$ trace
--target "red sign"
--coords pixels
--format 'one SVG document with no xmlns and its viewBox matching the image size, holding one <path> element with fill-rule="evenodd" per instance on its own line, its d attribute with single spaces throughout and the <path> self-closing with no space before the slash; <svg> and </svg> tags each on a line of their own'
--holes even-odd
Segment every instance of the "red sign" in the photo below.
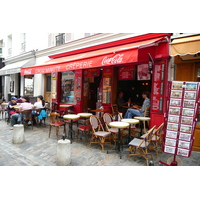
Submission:
<svg viewBox="0 0 200 200">
<path fill-rule="evenodd" d="M 103 70 L 103 78 L 112 78 L 112 68 L 107 68 Z"/>
<path fill-rule="evenodd" d="M 121 80 L 134 80 L 135 78 L 135 67 L 133 66 L 129 66 L 127 67 L 120 67 L 118 73 L 118 79 Z"/>
<path fill-rule="evenodd" d="M 63 63 L 50 63 L 35 67 L 21 68 L 21 75 L 40 74 L 58 72 L 73 70 L 82 69 L 87 69 L 96 67 L 100 67 L 118 64 L 128 63 L 133 62 L 137 62 L 138 60 L 138 49 L 134 49 L 126 51 L 119 53 L 112 53 L 105 55 L 98 56 L 89 58 L 71 61 L 72 62 L 68 61 Z"/>
<path fill-rule="evenodd" d="M 100 74 L 100 69 L 98 68 L 92 68 L 84 70 L 84 77 L 98 77 Z"/>
<path fill-rule="evenodd" d="M 82 70 L 77 70 L 75 71 L 74 86 L 74 99 L 77 100 L 77 104 L 80 100 L 81 102 L 81 93 L 82 79 Z"/>
</svg>

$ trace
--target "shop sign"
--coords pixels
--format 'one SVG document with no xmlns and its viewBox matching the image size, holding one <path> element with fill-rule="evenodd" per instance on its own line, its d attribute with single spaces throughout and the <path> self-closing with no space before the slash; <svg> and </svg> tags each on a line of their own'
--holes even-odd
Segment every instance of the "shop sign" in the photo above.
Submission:
<svg viewBox="0 0 200 200">
<path fill-rule="evenodd" d="M 127 67 L 120 67 L 118 73 L 118 79 L 121 80 L 134 80 L 135 78 L 135 67 L 133 66 L 129 66 Z"/>
<path fill-rule="evenodd" d="M 100 69 L 98 68 L 92 68 L 84 70 L 84 77 L 98 77 L 100 74 Z"/>
</svg>

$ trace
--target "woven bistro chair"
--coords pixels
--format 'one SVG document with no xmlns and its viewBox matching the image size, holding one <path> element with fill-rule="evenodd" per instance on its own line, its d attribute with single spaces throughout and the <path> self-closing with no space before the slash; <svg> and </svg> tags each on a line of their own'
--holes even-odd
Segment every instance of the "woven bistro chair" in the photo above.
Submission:
<svg viewBox="0 0 200 200">
<path fill-rule="evenodd" d="M 153 150 L 156 152 L 156 156 L 158 159 L 158 151 L 161 150 L 162 146 L 162 138 L 164 123 L 163 123 L 156 129 L 154 129 L 154 133 L 152 138 L 151 140 L 148 148 Z M 148 133 L 144 134 L 139 138 L 144 139 L 145 137 Z"/>
<path fill-rule="evenodd" d="M 107 113 L 104 113 L 103 115 L 103 119 L 105 126 L 106 131 L 111 132 L 112 137 L 112 141 L 113 140 L 115 145 L 116 145 L 118 130 L 118 128 L 112 128 L 108 126 L 109 123 L 113 121 L 114 121 L 111 114 Z"/>
<path fill-rule="evenodd" d="M 90 119 L 90 123 L 92 128 L 92 135 L 90 141 L 89 147 L 90 147 L 92 143 L 96 143 L 101 145 L 102 149 L 102 152 L 104 152 L 104 145 L 105 143 L 109 143 L 111 147 L 111 142 L 106 142 L 107 139 L 110 139 L 109 135 L 110 136 L 111 136 L 111 132 L 105 131 L 99 119 L 96 115 L 91 115 L 89 119 Z"/>
<path fill-rule="evenodd" d="M 148 148 L 153 136 L 154 136 L 153 130 L 154 130 L 156 126 L 153 126 L 148 132 L 144 138 L 142 139 L 134 138 L 129 144 L 129 148 L 130 154 L 128 156 L 128 160 L 130 160 L 130 157 L 133 156 L 137 156 L 139 155 L 145 158 L 146 159 L 146 163 L 148 167 L 148 159 L 147 155 L 151 155 L 151 159 L 153 159 L 153 158 L 152 154 L 148 152 Z"/>
<path fill-rule="evenodd" d="M 49 137 L 50 139 L 51 129 L 53 127 L 57 128 L 56 129 L 56 135 L 58 140 L 58 137 L 59 127 L 64 126 L 64 129 L 63 133 L 66 134 L 65 122 L 64 124 L 64 122 L 60 122 L 59 119 L 59 115 L 60 117 L 59 113 L 53 112 L 51 112 L 50 115 L 50 126 L 49 133 Z"/>
</svg>

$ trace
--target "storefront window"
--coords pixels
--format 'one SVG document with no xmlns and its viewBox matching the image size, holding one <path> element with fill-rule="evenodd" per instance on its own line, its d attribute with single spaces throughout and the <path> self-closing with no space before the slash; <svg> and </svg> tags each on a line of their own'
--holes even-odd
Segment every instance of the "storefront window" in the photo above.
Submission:
<svg viewBox="0 0 200 200">
<path fill-rule="evenodd" d="M 32 75 L 25 75 L 24 78 L 24 82 L 25 80 L 24 84 L 25 88 L 24 86 L 24 94 L 29 96 L 33 97 L 34 85 L 33 84 L 34 80 L 34 76 Z"/>
<path fill-rule="evenodd" d="M 67 72 L 62 72 L 61 75 L 61 102 L 63 103 L 76 104 L 76 100 L 74 98 L 74 72 L 72 71 L 65 71 Z"/>
</svg>

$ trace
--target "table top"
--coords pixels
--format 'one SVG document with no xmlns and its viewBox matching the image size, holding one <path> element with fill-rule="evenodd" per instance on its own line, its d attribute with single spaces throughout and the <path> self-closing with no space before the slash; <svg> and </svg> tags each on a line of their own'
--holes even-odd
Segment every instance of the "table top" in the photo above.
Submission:
<svg viewBox="0 0 200 200">
<path fill-rule="evenodd" d="M 137 119 L 122 119 L 121 122 L 126 122 L 130 124 L 138 124 L 139 122 L 139 120 Z"/>
<path fill-rule="evenodd" d="M 9 103 L 4 102 L 0 105 L 5 106 L 9 105 L 7 104 Z"/>
<path fill-rule="evenodd" d="M 117 128 L 125 128 L 129 127 L 129 123 L 125 122 L 110 122 L 109 125 L 110 127 Z"/>
<path fill-rule="evenodd" d="M 64 115 L 63 118 L 66 119 L 79 119 L 81 117 L 79 115 L 73 114 L 66 114 L 68 115 Z"/>
<path fill-rule="evenodd" d="M 76 114 L 79 115 L 81 117 L 89 117 L 93 114 L 91 113 L 80 113 Z"/>
<path fill-rule="evenodd" d="M 70 107 L 73 107 L 73 105 L 60 105 L 60 107 L 68 107 L 66 108 Z"/>
<path fill-rule="evenodd" d="M 146 117 L 134 117 L 134 119 L 137 119 L 141 121 L 148 121 L 152 118 Z"/>
<path fill-rule="evenodd" d="M 93 112 L 107 112 L 108 110 L 101 109 L 98 109 L 94 110 L 90 110 Z"/>
</svg>

